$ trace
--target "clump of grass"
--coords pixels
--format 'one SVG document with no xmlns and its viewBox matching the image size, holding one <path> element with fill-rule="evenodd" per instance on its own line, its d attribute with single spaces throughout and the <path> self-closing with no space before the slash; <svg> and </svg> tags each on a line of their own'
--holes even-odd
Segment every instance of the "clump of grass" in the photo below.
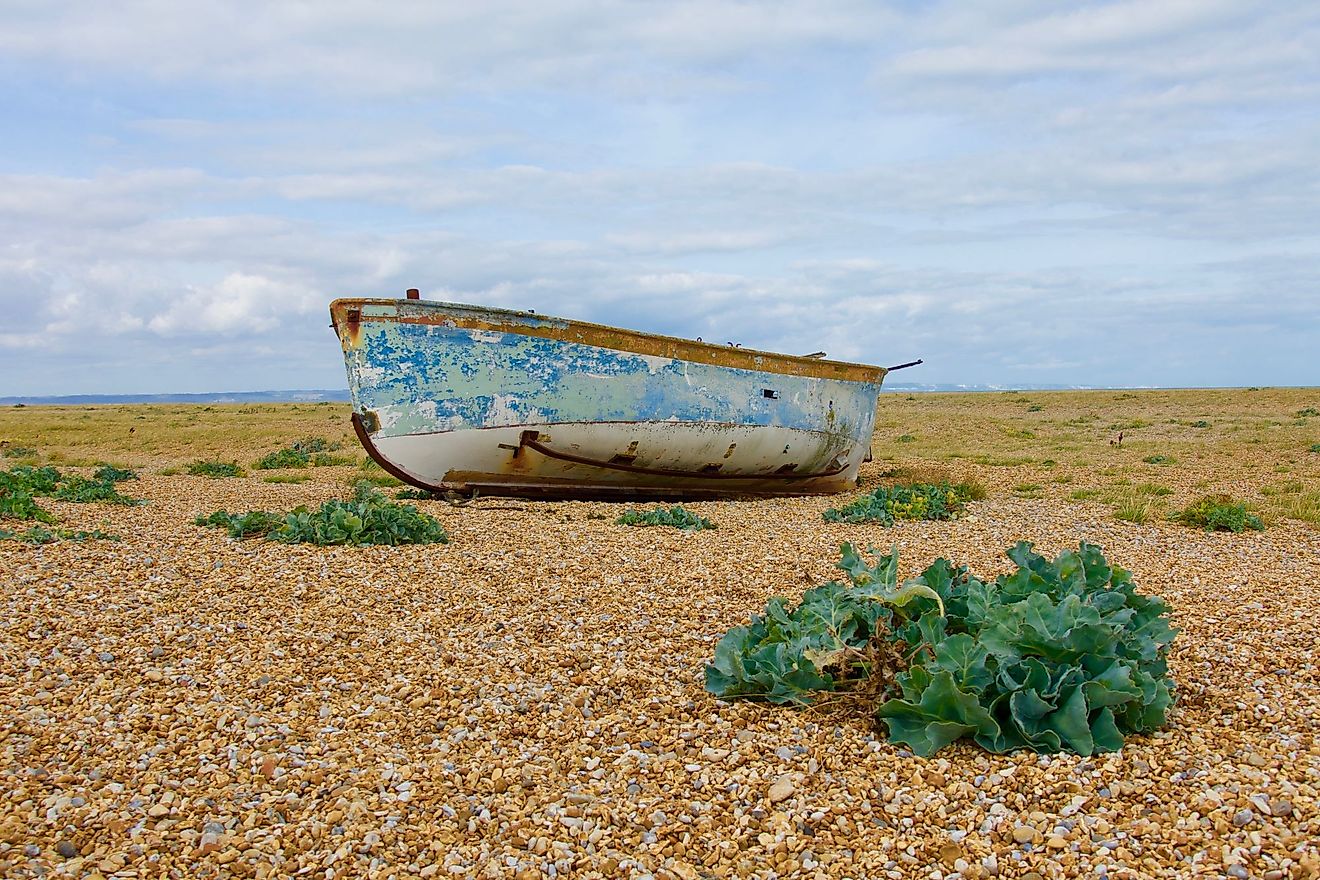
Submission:
<svg viewBox="0 0 1320 880">
<path fill-rule="evenodd" d="M 1022 483 L 1014 486 L 1012 490 L 1015 495 L 1021 498 L 1040 498 L 1043 494 L 1043 485 L 1032 483 Z"/>
<path fill-rule="evenodd" d="M 1140 524 L 1145 523 L 1148 519 L 1151 507 L 1151 502 L 1149 498 L 1143 498 L 1139 496 L 1133 496 L 1115 506 L 1114 511 L 1114 517 L 1120 520 Z"/>
<path fill-rule="evenodd" d="M 1177 461 L 1172 457 L 1161 454 L 1153 454 L 1142 459 L 1146 463 L 1156 465 L 1169 465 L 1173 464 Z"/>
<path fill-rule="evenodd" d="M 972 461 L 978 464 L 994 467 L 1011 467 L 1027 465 L 1034 463 L 1035 458 L 1024 456 L 993 456 L 985 454 L 979 454 L 971 457 Z"/>
<path fill-rule="evenodd" d="M 198 460 L 189 465 L 187 469 L 187 474 L 216 478 L 226 478 L 239 477 L 243 475 L 242 468 L 235 462 L 224 462 L 217 460 Z"/>
<path fill-rule="evenodd" d="M 359 472 L 357 476 L 350 475 L 345 482 L 349 485 L 355 485 L 360 482 L 365 481 L 375 486 L 383 488 L 398 487 L 404 485 L 401 481 L 388 474 L 373 458 L 367 457 L 358 467 Z"/>
<path fill-rule="evenodd" d="M 915 520 L 949 520 L 962 511 L 967 501 L 981 499 L 986 495 L 982 486 L 967 483 L 954 485 L 943 482 L 938 484 L 924 483 L 902 484 L 886 487 L 882 486 L 838 509 L 829 508 L 822 515 L 826 522 L 861 523 L 879 523 L 890 527 L 897 519 Z"/>
<path fill-rule="evenodd" d="M 896 438 L 896 442 L 903 443 L 908 443 L 915 442 L 917 438 L 913 435 L 906 433 Z"/>
<path fill-rule="evenodd" d="M 139 479 L 138 473 L 130 469 L 122 469 L 109 464 L 103 464 L 94 473 L 94 479 L 101 481 L 114 483 Z"/>
<path fill-rule="evenodd" d="M 718 528 L 711 520 L 700 516 L 680 506 L 675 506 L 671 508 L 659 507 L 649 511 L 628 510 L 616 520 L 617 524 L 643 527 L 652 526 L 665 526 L 677 528 L 686 531 L 695 531 Z"/>
<path fill-rule="evenodd" d="M 1027 412 L 1030 413 L 1039 412 L 1043 411 L 1043 406 L 1037 404 L 1033 404 L 1027 408 Z"/>
<path fill-rule="evenodd" d="M 253 468 L 259 470 L 307 468 L 310 463 L 310 454 L 290 447 L 285 448 L 268 454 L 254 463 Z"/>
<path fill-rule="evenodd" d="M 1211 531 L 1228 531 L 1239 533 L 1248 529 L 1263 530 L 1264 524 L 1260 518 L 1248 511 L 1245 503 L 1237 501 L 1225 494 L 1204 496 L 1180 512 L 1173 514 L 1171 518 L 1186 525 Z"/>
<path fill-rule="evenodd" d="M 1294 416 L 1298 418 L 1303 418 L 1320 416 L 1320 410 L 1318 410 L 1314 407 L 1307 407 L 1297 411 Z"/>
<path fill-rule="evenodd" d="M 1153 496 L 1162 496 L 1172 494 L 1172 489 L 1159 484 L 1151 483 L 1142 483 L 1135 487 L 1136 493 L 1140 495 Z"/>
<path fill-rule="evenodd" d="M 1320 443 L 1313 443 L 1309 448 L 1309 452 L 1320 454 Z"/>
<path fill-rule="evenodd" d="M 1281 491 L 1271 497 L 1271 509 L 1282 516 L 1306 522 L 1320 526 L 1320 491 L 1291 490 L 1294 484 L 1286 484 L 1287 491 Z"/>
<path fill-rule="evenodd" d="M 1210 428 L 1210 423 L 1205 420 L 1199 420 L 1188 423 L 1189 426 L 1197 428 Z"/>
<path fill-rule="evenodd" d="M 317 467 L 351 465 L 356 463 L 355 457 L 349 456 L 334 455 L 330 453 L 317 453 L 312 455 L 311 460 L 312 466 Z"/>
<path fill-rule="evenodd" d="M 377 472 L 349 476 L 345 481 L 351 486 L 361 482 L 366 482 L 376 487 L 383 488 L 390 488 L 402 486 L 403 482 L 379 469 Z"/>
<path fill-rule="evenodd" d="M 0 455 L 9 458 L 35 458 L 38 453 L 37 448 L 24 446 L 10 445 L 0 449 Z"/>
<path fill-rule="evenodd" d="M 286 514 L 263 511 L 253 511 L 240 515 L 217 511 L 206 517 L 198 517 L 195 524 L 223 527 L 235 538 L 263 535 L 268 539 L 285 543 L 311 543 L 319 545 L 408 544 L 447 543 L 448 537 L 439 522 L 410 505 L 401 505 L 389 501 L 364 480 L 356 486 L 353 498 L 347 502 L 335 500 L 324 502 L 317 511 L 301 506 Z"/>
</svg>

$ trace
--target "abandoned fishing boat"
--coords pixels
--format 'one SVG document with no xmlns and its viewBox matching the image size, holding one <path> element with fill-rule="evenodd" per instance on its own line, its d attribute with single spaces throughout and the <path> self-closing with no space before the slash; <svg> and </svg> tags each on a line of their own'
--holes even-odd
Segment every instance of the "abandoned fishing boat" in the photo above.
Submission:
<svg viewBox="0 0 1320 880">
<path fill-rule="evenodd" d="M 853 489 L 860 464 L 867 455 L 884 368 L 717 345 L 523 312 L 422 300 L 410 289 L 406 299 L 337 299 L 329 308 L 345 359 L 356 433 L 369 454 L 390 474 L 421 489 L 468 494 L 607 498 L 818 494 Z"/>
</svg>

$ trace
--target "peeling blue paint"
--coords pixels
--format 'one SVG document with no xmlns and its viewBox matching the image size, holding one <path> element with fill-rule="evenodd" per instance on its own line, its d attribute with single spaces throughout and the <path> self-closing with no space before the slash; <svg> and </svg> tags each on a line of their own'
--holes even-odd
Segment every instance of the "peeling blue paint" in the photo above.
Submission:
<svg viewBox="0 0 1320 880">
<path fill-rule="evenodd" d="M 373 410 L 380 419 L 380 437 L 533 424 L 614 421 L 669 421 L 778 426 L 796 429 L 845 433 L 870 429 L 880 383 L 786 375 L 635 354 L 614 349 L 500 331 L 474 330 L 440 324 L 363 320 L 357 341 L 345 353 L 353 396 L 360 410 Z M 526 315 L 529 327 L 539 320 Z"/>
</svg>

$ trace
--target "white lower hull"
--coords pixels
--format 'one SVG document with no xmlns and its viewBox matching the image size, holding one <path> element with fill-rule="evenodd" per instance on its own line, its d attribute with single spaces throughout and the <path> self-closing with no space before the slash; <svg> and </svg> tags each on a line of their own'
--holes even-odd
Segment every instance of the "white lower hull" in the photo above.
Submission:
<svg viewBox="0 0 1320 880">
<path fill-rule="evenodd" d="M 416 485 L 445 490 L 540 494 L 571 486 L 576 494 L 613 495 L 792 494 L 838 492 L 852 487 L 868 448 L 836 435 L 781 427 L 669 422 L 621 423 L 542 424 L 412 435 L 373 439 L 378 457 L 389 461 L 399 476 Z M 522 442 L 530 430 L 541 447 L 598 465 L 546 455 Z"/>
</svg>

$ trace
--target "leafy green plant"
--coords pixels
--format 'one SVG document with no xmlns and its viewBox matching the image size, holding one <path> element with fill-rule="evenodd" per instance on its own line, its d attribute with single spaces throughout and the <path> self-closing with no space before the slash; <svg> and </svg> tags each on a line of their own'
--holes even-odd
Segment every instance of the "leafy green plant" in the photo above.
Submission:
<svg viewBox="0 0 1320 880">
<path fill-rule="evenodd" d="M 850 544 L 843 544 L 840 568 L 848 573 L 848 584 L 835 580 L 805 592 L 800 603 L 791 609 L 778 597 L 769 600 L 764 615 L 753 615 L 750 624 L 733 628 L 716 644 L 713 662 L 705 667 L 706 689 L 722 698 L 742 698 L 805 705 L 813 699 L 816 691 L 835 691 L 837 684 L 867 678 L 876 664 L 872 643 L 877 631 L 888 631 L 892 625 L 895 611 L 922 597 L 938 606 L 940 599 L 929 587 L 913 582 L 898 586 L 896 550 L 869 567 Z"/>
<path fill-rule="evenodd" d="M 253 511 L 243 514 L 231 514 L 219 509 L 208 516 L 198 516 L 194 521 L 194 525 L 226 528 L 230 537 L 241 539 L 246 537 L 266 535 L 286 524 L 284 515 L 262 511 Z"/>
<path fill-rule="evenodd" d="M 964 509 L 966 501 L 984 497 L 984 490 L 978 486 L 966 483 L 955 485 L 945 482 L 937 484 L 925 483 L 902 484 L 879 488 L 856 499 L 839 509 L 831 508 L 824 511 L 823 518 L 828 522 L 857 523 L 874 522 L 889 526 L 899 519 L 916 520 L 947 520 L 953 518 Z"/>
<path fill-rule="evenodd" d="M 806 594 L 801 605 L 790 611 L 776 598 L 746 627 L 734 627 L 716 646 L 714 662 L 706 668 L 706 688 L 718 696 L 751 698 L 802 705 L 819 692 L 885 672 L 867 661 L 885 655 L 877 646 L 896 643 L 908 666 L 894 677 L 896 692 L 879 704 L 875 717 L 888 728 L 890 741 L 907 745 L 916 755 L 929 755 L 959 738 L 967 737 L 998 754 L 1024 748 L 1046 753 L 1067 749 L 1084 755 L 1120 749 L 1126 734 L 1151 731 L 1163 725 L 1173 697 L 1166 656 L 1176 631 L 1169 626 L 1165 602 L 1138 593 L 1127 570 L 1109 565 L 1098 547 L 1083 542 L 1077 551 L 1066 550 L 1050 561 L 1024 541 L 1007 551 L 1017 570 L 988 583 L 941 557 L 916 578 L 898 584 L 896 549 L 868 566 L 850 545 L 843 545 L 840 567 L 849 574 L 850 587 L 834 581 Z M 879 598 L 879 609 L 866 603 Z"/>
<path fill-rule="evenodd" d="M 699 531 L 705 529 L 714 529 L 718 527 L 710 520 L 700 516 L 680 506 L 670 508 L 658 507 L 649 511 L 628 510 L 616 520 L 617 524 L 643 527 L 652 526 L 665 526 L 677 528 L 687 531 Z"/>
<path fill-rule="evenodd" d="M 1320 410 L 1318 410 L 1314 407 L 1307 407 L 1297 411 L 1294 416 L 1298 418 L 1303 418 L 1320 416 Z"/>
<path fill-rule="evenodd" d="M 54 492 L 53 497 L 59 500 L 80 503 L 106 503 L 122 505 L 134 505 L 146 503 L 141 500 L 128 497 L 119 493 L 116 484 L 108 480 L 90 479 L 75 475 L 64 478 Z"/>
<path fill-rule="evenodd" d="M 0 472 L 0 474 L 6 474 L 10 482 L 21 486 L 34 495 L 49 495 L 53 493 L 63 477 L 56 468 L 49 466 L 40 467 L 24 466 L 17 466 L 6 472 Z"/>
<path fill-rule="evenodd" d="M 289 448 L 299 452 L 309 454 L 329 452 L 338 450 L 343 447 L 341 443 L 327 440 L 320 437 L 306 437 L 294 442 Z"/>
<path fill-rule="evenodd" d="M 1043 406 L 1037 404 L 1033 404 L 1027 408 L 1027 412 L 1030 413 L 1039 412 L 1043 411 Z"/>
<path fill-rule="evenodd" d="M 109 464 L 102 464 L 94 473 L 93 478 L 98 481 L 115 483 L 120 482 L 139 479 L 138 473 L 130 469 L 122 469 Z"/>
<path fill-rule="evenodd" d="M 1189 426 L 1197 428 L 1209 428 L 1211 424 L 1207 421 L 1203 420 L 1198 420 L 1189 423 L 1188 422 Z"/>
<path fill-rule="evenodd" d="M 906 443 L 915 442 L 917 438 L 913 435 L 906 433 L 896 438 L 896 442 L 902 443 Z"/>
<path fill-rule="evenodd" d="M 1142 458 L 1145 463 L 1156 465 L 1167 465 L 1175 463 L 1176 459 L 1162 454 L 1156 454 Z"/>
<path fill-rule="evenodd" d="M 999 753 L 1027 747 L 1043 753 L 1068 749 L 1083 755 L 1120 749 L 1126 733 L 1148 732 L 1163 725 L 1173 698 L 1167 667 L 1168 649 L 1176 633 L 1167 620 L 1168 607 L 1161 599 L 1137 593 L 1129 572 L 1109 565 L 1099 547 L 1082 542 L 1078 551 L 1065 550 L 1052 561 L 1032 551 L 1030 543 L 1021 542 L 1007 552 L 1018 569 L 988 584 L 939 560 L 921 578 L 943 598 L 947 613 L 940 621 L 909 623 L 898 633 L 912 651 L 913 665 L 896 679 L 903 698 L 888 700 L 877 709 L 877 717 L 888 726 L 891 741 L 905 743 L 917 754 L 928 755 L 961 736 L 970 736 L 985 749 Z"/>
<path fill-rule="evenodd" d="M 1174 514 L 1171 518 L 1183 524 L 1211 531 L 1228 531 L 1239 533 L 1249 529 L 1262 531 L 1265 527 L 1261 519 L 1249 511 L 1244 503 L 1236 501 L 1229 496 L 1221 494 L 1204 496 L 1180 512 Z"/>
<path fill-rule="evenodd" d="M 99 529 L 90 531 L 74 531 L 62 529 L 51 530 L 43 526 L 35 526 L 21 533 L 0 529 L 0 540 L 10 540 L 37 545 L 52 543 L 61 540 L 82 541 L 96 539 L 101 540 L 118 541 L 122 540 L 119 536 L 103 532 Z"/>
<path fill-rule="evenodd" d="M 394 497 L 400 500 L 437 500 L 440 496 L 428 490 L 423 490 L 410 487 L 406 487 L 397 491 Z"/>
<path fill-rule="evenodd" d="M 258 470 L 304 468 L 308 467 L 311 459 L 308 453 L 291 447 L 287 447 L 275 452 L 271 452 L 254 463 L 253 467 Z"/>
<path fill-rule="evenodd" d="M 392 503 L 365 481 L 359 483 L 351 501 L 326 501 L 317 511 L 301 506 L 286 514 L 252 511 L 241 515 L 218 511 L 195 520 L 196 525 L 224 527 L 235 539 L 263 534 L 267 539 L 286 543 L 312 543 L 320 545 L 405 544 L 447 543 L 448 537 L 440 523 L 412 506 Z"/>
<path fill-rule="evenodd" d="M 189 465 L 187 469 L 187 474 L 203 476 L 211 478 L 226 478 L 243 476 L 243 471 L 236 462 L 224 462 L 217 460 L 198 460 Z"/>
<path fill-rule="evenodd" d="M 145 502 L 121 495 L 113 481 L 98 479 L 91 479 L 76 475 L 63 475 L 53 467 L 18 466 L 7 471 L 0 471 L 0 517 L 53 522 L 53 518 L 34 501 L 35 497 L 48 496 L 64 501 L 84 503 L 97 502 L 131 505 Z"/>
<path fill-rule="evenodd" d="M 16 467 L 8 471 L 0 471 L 0 518 L 53 522 L 51 515 L 36 503 L 33 496 L 50 493 L 59 480 L 58 472 L 53 468 Z"/>
<path fill-rule="evenodd" d="M 1308 450 L 1312 453 L 1320 453 L 1320 443 L 1313 443 Z"/>
</svg>

